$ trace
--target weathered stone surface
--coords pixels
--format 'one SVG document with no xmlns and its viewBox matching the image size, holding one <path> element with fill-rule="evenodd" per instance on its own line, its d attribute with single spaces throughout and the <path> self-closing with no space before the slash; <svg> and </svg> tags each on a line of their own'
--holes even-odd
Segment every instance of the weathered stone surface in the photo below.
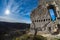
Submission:
<svg viewBox="0 0 60 40">
<path fill-rule="evenodd" d="M 58 33 L 59 31 L 59 29 L 57 25 L 59 24 L 60 26 L 60 2 L 59 4 L 60 0 L 38 0 L 39 2 L 38 3 L 38 7 L 32 11 L 31 16 L 31 20 L 32 22 L 30 28 L 31 26 L 31 32 L 33 28 L 33 31 L 35 27 L 36 29 L 37 27 L 38 31 L 45 33 L 43 32 L 48 33 L 54 34 L 52 33 Z M 49 12 L 50 11 L 48 11 L 51 6 L 52 5 L 53 5 L 57 16 L 56 15 L 56 19 L 53 23 L 53 21 L 51 21 L 51 18 Z"/>
</svg>

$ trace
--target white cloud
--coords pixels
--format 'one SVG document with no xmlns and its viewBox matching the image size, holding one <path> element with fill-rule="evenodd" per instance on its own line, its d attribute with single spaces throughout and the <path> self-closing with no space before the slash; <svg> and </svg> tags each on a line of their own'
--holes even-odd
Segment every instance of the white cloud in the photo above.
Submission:
<svg viewBox="0 0 60 40">
<path fill-rule="evenodd" d="M 12 18 L 5 16 L 0 16 L 0 21 L 10 22 L 14 22 L 15 24 L 15 22 L 22 23 L 30 23 L 30 21 L 22 19 L 18 19 L 20 20 L 13 18 Z"/>
</svg>

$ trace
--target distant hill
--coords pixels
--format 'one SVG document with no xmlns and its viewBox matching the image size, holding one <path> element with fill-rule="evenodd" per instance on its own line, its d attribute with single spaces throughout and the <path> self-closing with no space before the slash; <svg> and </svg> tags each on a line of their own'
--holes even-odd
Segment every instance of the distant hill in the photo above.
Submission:
<svg viewBox="0 0 60 40">
<path fill-rule="evenodd" d="M 17 36 L 23 35 L 23 33 L 27 32 L 25 31 L 19 31 L 21 30 L 25 30 L 30 28 L 30 24 L 22 23 L 17 23 L 5 22 L 0 21 L 0 39 L 3 40 L 9 40 L 10 38 L 10 40 L 14 37 L 12 36 L 16 37 Z M 9 36 L 4 36 L 7 34 Z"/>
<path fill-rule="evenodd" d="M 4 22 L 0 21 L 0 31 L 1 35 L 2 33 L 11 31 L 16 30 L 21 30 L 25 29 L 30 28 L 30 24 L 22 23 L 16 23 Z"/>
</svg>

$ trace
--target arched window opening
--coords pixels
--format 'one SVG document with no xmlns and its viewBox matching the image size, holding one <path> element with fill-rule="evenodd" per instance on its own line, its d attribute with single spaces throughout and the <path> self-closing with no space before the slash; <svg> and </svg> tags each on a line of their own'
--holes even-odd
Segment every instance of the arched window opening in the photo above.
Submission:
<svg viewBox="0 0 60 40">
<path fill-rule="evenodd" d="M 41 21 L 42 23 L 42 20 Z"/>
<path fill-rule="evenodd" d="M 55 21 L 57 16 L 56 13 L 56 9 L 54 5 L 50 5 L 49 7 L 48 5 L 48 10 L 52 21 Z"/>
<path fill-rule="evenodd" d="M 51 27 L 48 27 L 48 30 L 51 31 Z"/>
<path fill-rule="evenodd" d="M 40 20 L 39 21 L 40 23 Z"/>
<path fill-rule="evenodd" d="M 47 20 L 50 21 L 50 19 Z"/>
<path fill-rule="evenodd" d="M 38 20 L 37 21 L 38 23 Z"/>
<path fill-rule="evenodd" d="M 45 23 L 45 18 L 44 21 Z"/>
<path fill-rule="evenodd" d="M 35 21 L 36 23 L 36 20 Z"/>
<path fill-rule="evenodd" d="M 46 20 L 47 22 L 47 19 Z"/>
</svg>

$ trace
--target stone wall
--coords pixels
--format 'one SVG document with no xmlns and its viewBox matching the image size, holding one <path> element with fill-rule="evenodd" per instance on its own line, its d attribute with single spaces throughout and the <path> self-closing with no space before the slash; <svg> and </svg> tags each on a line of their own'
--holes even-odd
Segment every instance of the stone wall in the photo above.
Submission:
<svg viewBox="0 0 60 40">
<path fill-rule="evenodd" d="M 31 27 L 31 29 L 37 28 L 38 29 L 38 31 L 44 32 L 43 31 L 46 31 L 46 33 L 53 33 L 53 32 L 58 30 L 57 24 L 59 24 L 60 23 L 60 9 L 59 8 L 60 8 L 60 3 L 58 3 L 58 1 L 60 2 L 59 0 L 58 1 L 57 0 L 39 0 L 39 2 L 38 2 L 38 7 L 32 11 L 32 13 L 31 13 L 31 20 L 32 22 L 30 27 Z M 56 15 L 58 16 L 56 17 L 56 21 L 53 22 L 51 20 L 50 14 L 49 14 L 48 7 L 49 5 L 54 5 L 54 7 L 56 11 Z M 51 28 L 51 30 L 49 28 Z M 31 30 L 32 31 L 32 30 Z M 50 31 L 49 30 L 50 30 Z"/>
</svg>

